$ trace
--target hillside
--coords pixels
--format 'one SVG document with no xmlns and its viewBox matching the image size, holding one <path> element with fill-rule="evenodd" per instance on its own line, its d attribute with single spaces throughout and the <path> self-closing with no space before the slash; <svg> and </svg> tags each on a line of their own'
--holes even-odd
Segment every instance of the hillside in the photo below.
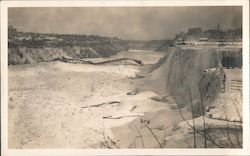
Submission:
<svg viewBox="0 0 250 156">
<path fill-rule="evenodd" d="M 103 37 L 90 35 L 91 36 L 83 35 L 73 35 L 51 34 L 27 33 L 22 32 L 18 32 L 10 37 L 9 35 L 8 50 L 8 61 L 9 65 L 24 64 L 36 63 L 41 62 L 47 62 L 52 60 L 55 58 L 64 56 L 67 57 L 79 59 L 88 58 L 105 57 L 109 57 L 118 53 L 119 52 L 128 50 L 127 44 L 121 40 L 116 38 Z"/>
</svg>

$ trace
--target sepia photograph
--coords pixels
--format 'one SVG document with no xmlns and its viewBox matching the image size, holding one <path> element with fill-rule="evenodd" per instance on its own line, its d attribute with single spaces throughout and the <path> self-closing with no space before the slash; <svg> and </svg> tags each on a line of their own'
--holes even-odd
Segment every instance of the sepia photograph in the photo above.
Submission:
<svg viewBox="0 0 250 156">
<path fill-rule="evenodd" d="M 202 149 L 206 148 L 243 149 L 244 140 L 243 129 L 244 125 L 243 100 L 243 82 L 249 78 L 243 79 L 243 71 L 247 66 L 243 65 L 244 54 L 243 49 L 243 5 L 179 6 L 100 6 L 76 6 L 7 7 L 7 48 L 5 52 L 7 56 L 7 91 L 6 95 L 7 125 L 7 148 L 11 150 L 40 149 L 166 149 Z"/>
</svg>

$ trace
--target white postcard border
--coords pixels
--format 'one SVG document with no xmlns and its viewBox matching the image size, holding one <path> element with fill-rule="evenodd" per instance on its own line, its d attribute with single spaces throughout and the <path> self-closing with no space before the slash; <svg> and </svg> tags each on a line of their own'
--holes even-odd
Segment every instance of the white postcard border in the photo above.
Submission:
<svg viewBox="0 0 250 156">
<path fill-rule="evenodd" d="M 169 0 L 143 1 L 127 1 L 123 0 L 121 1 L 34 1 L 2 1 L 1 4 L 1 123 L 2 137 L 1 135 L 2 153 L 3 156 L 13 156 L 17 155 L 30 156 L 39 156 L 46 155 L 55 156 L 60 155 L 64 156 L 93 155 L 167 155 L 185 155 L 183 154 L 191 155 L 199 154 L 202 155 L 247 155 L 250 153 L 249 124 L 249 2 L 246 0 L 200 0 L 201 1 L 193 0 L 181 0 L 173 1 Z M 12 150 L 7 148 L 8 136 L 8 108 L 7 104 L 8 100 L 8 64 L 7 60 L 8 54 L 8 41 L 7 37 L 8 25 L 7 9 L 10 7 L 96 7 L 99 6 L 104 7 L 115 6 L 119 7 L 126 6 L 243 6 L 243 77 L 243 149 L 183 149 L 179 148 L 173 149 L 116 149 L 109 150 L 103 149 L 76 149 L 78 150 L 70 149 L 30 149 Z"/>
</svg>

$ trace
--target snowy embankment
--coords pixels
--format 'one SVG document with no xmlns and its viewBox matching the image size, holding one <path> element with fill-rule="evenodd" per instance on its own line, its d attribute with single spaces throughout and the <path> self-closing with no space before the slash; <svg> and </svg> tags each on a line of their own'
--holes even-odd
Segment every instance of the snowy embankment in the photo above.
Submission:
<svg viewBox="0 0 250 156">
<path fill-rule="evenodd" d="M 209 49 L 207 48 L 191 49 L 174 48 L 169 50 L 166 56 L 158 62 L 160 64 L 153 66 L 154 69 L 151 73 L 136 89 L 143 91 L 149 90 L 157 93 L 155 97 L 149 99 L 164 104 L 162 108 L 158 108 L 157 104 L 148 112 L 142 117 L 136 119 L 130 123 L 113 129 L 115 137 L 119 142 L 120 147 L 131 148 L 173 148 L 198 147 L 242 147 L 242 99 L 241 92 L 237 91 L 226 93 L 222 92 L 220 74 L 203 75 L 205 70 L 213 68 L 217 68 L 220 63 L 221 55 L 219 49 Z M 194 145 L 194 128 L 196 129 L 196 145 Z M 192 111 L 195 118 L 192 121 Z M 201 94 L 201 88 L 204 89 Z M 147 121 L 146 126 L 144 121 Z M 194 127 L 192 123 L 195 122 Z"/>
</svg>

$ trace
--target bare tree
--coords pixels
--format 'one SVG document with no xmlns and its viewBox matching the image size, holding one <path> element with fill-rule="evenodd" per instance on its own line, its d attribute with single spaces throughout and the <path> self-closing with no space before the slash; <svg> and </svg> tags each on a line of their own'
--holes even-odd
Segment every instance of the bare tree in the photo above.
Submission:
<svg viewBox="0 0 250 156">
<path fill-rule="evenodd" d="M 191 106 L 191 110 L 193 123 L 194 130 L 193 128 L 194 142 L 194 148 L 196 148 L 196 139 L 195 126 L 195 121 L 194 112 L 192 98 L 191 92 L 189 87 L 189 93 Z"/>
</svg>

